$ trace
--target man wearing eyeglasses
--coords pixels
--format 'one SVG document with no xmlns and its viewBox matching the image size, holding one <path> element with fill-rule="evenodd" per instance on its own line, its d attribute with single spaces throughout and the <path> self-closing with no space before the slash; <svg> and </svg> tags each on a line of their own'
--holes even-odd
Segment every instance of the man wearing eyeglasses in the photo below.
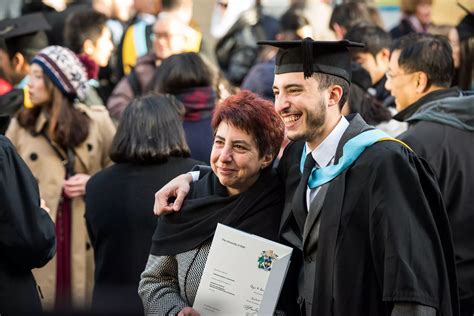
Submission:
<svg viewBox="0 0 474 316">
<path fill-rule="evenodd" d="M 474 225 L 474 149 L 473 145 L 474 135 L 474 96 L 455 88 L 450 88 L 454 70 L 451 48 L 447 40 L 437 36 L 415 34 L 402 38 L 393 44 L 387 76 L 386 87 L 395 98 L 396 107 L 399 113 L 393 118 L 410 123 L 408 130 L 397 138 L 406 143 L 420 156 L 428 160 L 436 175 L 449 217 L 453 238 L 460 299 L 461 315 L 474 315 L 474 235 L 471 230 Z"/>
</svg>

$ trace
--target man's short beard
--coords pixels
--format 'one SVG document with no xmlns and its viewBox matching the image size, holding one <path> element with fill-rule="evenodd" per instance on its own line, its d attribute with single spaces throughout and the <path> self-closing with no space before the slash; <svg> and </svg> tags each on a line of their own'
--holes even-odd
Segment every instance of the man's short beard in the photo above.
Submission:
<svg viewBox="0 0 474 316">
<path fill-rule="evenodd" d="M 288 138 L 293 141 L 302 140 L 307 142 L 312 140 L 318 137 L 323 132 L 326 115 L 326 105 L 325 99 L 321 99 L 318 105 L 318 113 L 310 112 L 306 111 L 306 118 L 305 123 L 307 130 L 301 134 L 293 135 L 291 138 L 288 134 Z"/>
</svg>

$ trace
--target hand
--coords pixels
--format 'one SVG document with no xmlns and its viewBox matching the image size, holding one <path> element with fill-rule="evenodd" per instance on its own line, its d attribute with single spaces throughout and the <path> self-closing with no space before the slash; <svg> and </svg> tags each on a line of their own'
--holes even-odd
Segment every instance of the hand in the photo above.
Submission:
<svg viewBox="0 0 474 316">
<path fill-rule="evenodd" d="M 190 307 L 185 307 L 176 315 L 179 316 L 200 316 L 200 315 L 197 311 Z"/>
<path fill-rule="evenodd" d="M 155 215 L 159 216 L 165 214 L 180 210 L 182 204 L 190 189 L 190 184 L 192 181 L 192 176 L 189 174 L 182 174 L 172 180 L 160 189 L 155 195 L 155 201 L 153 210 Z"/>
<path fill-rule="evenodd" d="M 84 174 L 77 174 L 73 176 L 64 181 L 64 191 L 67 197 L 72 198 L 83 196 L 85 195 L 86 191 L 85 192 L 86 185 L 89 179 L 90 179 L 90 175 Z"/>
<path fill-rule="evenodd" d="M 50 213 L 50 209 L 48 208 L 44 199 L 40 199 L 40 207 L 48 213 Z"/>
</svg>

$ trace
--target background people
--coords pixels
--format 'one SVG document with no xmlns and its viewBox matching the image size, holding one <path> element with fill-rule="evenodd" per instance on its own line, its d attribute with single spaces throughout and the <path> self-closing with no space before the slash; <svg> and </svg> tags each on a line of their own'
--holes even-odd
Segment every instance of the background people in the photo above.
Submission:
<svg viewBox="0 0 474 316">
<path fill-rule="evenodd" d="M 111 163 L 108 155 L 115 129 L 107 111 L 103 106 L 88 107 L 75 101 L 76 98 L 82 98 L 87 88 L 87 76 L 78 59 L 72 51 L 58 46 L 49 46 L 41 51 L 33 58 L 28 83 L 33 109 L 22 108 L 7 130 L 7 135 L 38 180 L 41 194 L 51 210 L 50 215 L 55 222 L 58 242 L 56 259 L 51 261 L 43 268 L 33 272 L 44 296 L 44 304 L 48 310 L 54 307 L 69 309 L 72 305 L 82 309 L 90 302 L 93 280 L 93 267 L 92 250 L 88 241 L 84 217 L 84 197 L 86 184 L 90 176 Z"/>
<path fill-rule="evenodd" d="M 152 236 L 156 226 L 156 219 L 151 211 L 153 206 L 153 197 L 156 187 L 160 187 L 177 175 L 187 171 L 200 162 L 189 158 L 190 151 L 186 143 L 181 121 L 185 109 L 173 96 L 149 95 L 138 98 L 124 111 L 111 147 L 111 158 L 116 164 L 99 172 L 88 181 L 87 188 L 85 216 L 89 235 L 95 256 L 95 281 L 92 304 L 92 312 L 107 314 L 143 315 L 143 306 L 137 293 L 138 284 L 149 254 Z"/>
<path fill-rule="evenodd" d="M 399 111 L 395 118 L 409 123 L 409 129 L 398 137 L 405 142 L 419 155 L 428 161 L 433 169 L 440 188 L 450 221 L 456 259 L 461 315 L 470 315 L 474 313 L 474 249 L 470 246 L 474 241 L 474 236 L 470 228 L 474 223 L 471 205 L 474 201 L 474 183 L 471 177 L 465 176 L 474 173 L 472 140 L 474 135 L 474 96 L 466 96 L 457 88 L 450 88 L 454 73 L 454 66 L 451 47 L 447 39 L 438 36 L 414 34 L 401 38 L 395 44 L 391 54 L 388 78 L 386 85 L 394 97 Z"/>
<path fill-rule="evenodd" d="M 211 126 L 212 113 L 217 101 L 218 80 L 217 69 L 214 68 L 197 53 L 184 53 L 171 56 L 165 59 L 157 71 L 154 80 L 154 90 L 159 93 L 170 94 L 176 97 L 185 107 L 185 111 L 183 125 L 187 142 L 191 151 L 191 157 L 209 164 L 209 156 L 211 152 L 213 140 L 213 132 Z"/>
<path fill-rule="evenodd" d="M 86 93 L 86 97 L 84 101 L 85 105 L 105 105 L 104 101 L 105 95 L 101 96 L 100 94 L 99 69 L 107 66 L 114 48 L 110 30 L 107 25 L 108 18 L 103 14 L 93 10 L 87 10 L 75 13 L 68 17 L 65 27 L 64 36 L 65 45 L 77 54 L 87 72 L 89 87 Z"/>
</svg>

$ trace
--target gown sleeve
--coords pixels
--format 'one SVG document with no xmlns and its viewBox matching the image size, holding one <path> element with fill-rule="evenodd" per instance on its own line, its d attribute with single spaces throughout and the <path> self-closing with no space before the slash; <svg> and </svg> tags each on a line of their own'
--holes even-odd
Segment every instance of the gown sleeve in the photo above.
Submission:
<svg viewBox="0 0 474 316">
<path fill-rule="evenodd" d="M 20 268 L 30 269 L 44 266 L 55 254 L 56 241 L 54 224 L 46 211 L 40 208 L 40 200 L 38 187 L 35 179 L 23 160 L 16 152 L 12 144 L 7 138 L 0 136 L 0 234 L 0 251 L 2 259 L 10 264 Z"/>
<path fill-rule="evenodd" d="M 446 315 L 452 315 L 451 306 L 455 305 L 457 287 L 454 266 L 454 255 L 448 219 L 434 174 L 426 163 L 407 148 L 401 147 L 395 154 L 388 146 L 381 146 L 379 152 L 371 190 L 369 220 L 370 245 L 377 277 L 383 289 L 383 300 L 390 303 L 405 302 L 414 303 L 432 307 Z"/>
</svg>

